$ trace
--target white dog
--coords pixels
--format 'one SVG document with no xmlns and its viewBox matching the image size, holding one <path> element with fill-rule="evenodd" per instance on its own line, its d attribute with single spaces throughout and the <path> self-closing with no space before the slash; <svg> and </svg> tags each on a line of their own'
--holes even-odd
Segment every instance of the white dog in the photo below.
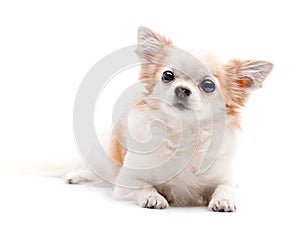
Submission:
<svg viewBox="0 0 300 229">
<path fill-rule="evenodd" d="M 242 60 L 234 59 L 224 64 L 220 62 L 210 55 L 204 55 L 197 59 L 185 52 L 174 47 L 171 41 L 145 27 L 140 27 L 138 31 L 138 47 L 136 52 L 142 63 L 139 79 L 144 88 L 143 92 L 127 106 L 112 132 L 109 150 L 110 157 L 119 165 L 116 177 L 113 195 L 116 199 L 135 200 L 141 207 L 160 209 L 167 208 L 169 204 L 178 206 L 207 205 L 212 211 L 220 211 L 231 212 L 236 210 L 235 185 L 232 179 L 232 162 L 237 142 L 237 132 L 240 128 L 239 119 L 241 109 L 244 105 L 250 93 L 255 89 L 261 87 L 263 82 L 272 69 L 273 65 L 265 61 Z M 88 169 L 69 172 L 66 177 L 69 183 L 77 183 L 83 181 L 90 181 L 96 178 Z"/>
</svg>

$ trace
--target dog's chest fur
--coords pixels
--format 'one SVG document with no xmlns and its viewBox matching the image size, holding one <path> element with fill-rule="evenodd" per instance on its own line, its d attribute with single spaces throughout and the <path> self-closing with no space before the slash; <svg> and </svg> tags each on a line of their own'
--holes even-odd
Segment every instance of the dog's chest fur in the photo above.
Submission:
<svg viewBox="0 0 300 229">
<path fill-rule="evenodd" d="M 202 164 L 207 149 L 211 139 L 210 140 L 209 128 L 204 128 L 204 135 L 200 141 L 198 146 L 195 151 L 194 155 L 184 169 L 175 177 L 163 184 L 156 186 L 157 190 L 170 202 L 168 203 L 179 206 L 207 205 L 216 186 L 220 183 L 225 183 L 231 181 L 231 165 L 234 149 L 232 148 L 234 145 L 235 132 L 231 129 L 228 126 L 225 132 L 223 144 L 220 153 L 212 166 Z M 200 166 L 206 166 L 207 170 L 201 174 L 200 170 Z"/>
<path fill-rule="evenodd" d="M 140 159 L 130 160 L 126 162 L 139 163 L 143 166 L 149 165 L 149 163 L 166 162 L 171 158 L 176 158 L 184 161 L 180 167 L 177 175 L 162 183 L 155 186 L 159 193 L 166 197 L 169 203 L 178 206 L 205 205 L 209 202 L 212 192 L 219 183 L 226 183 L 226 179 L 231 180 L 231 170 L 232 150 L 235 134 L 231 128 L 227 127 L 224 136 L 220 153 L 212 166 L 207 166 L 208 169 L 203 173 L 199 172 L 204 157 L 211 140 L 211 127 L 210 122 L 199 121 L 190 119 L 182 119 L 180 123 L 173 117 L 155 114 L 152 115 L 148 112 L 144 114 L 138 114 L 140 122 L 137 125 L 135 118 L 133 123 L 139 131 L 139 136 L 141 137 L 141 130 L 143 130 L 143 124 L 152 123 L 153 117 L 160 118 L 164 125 L 166 131 L 165 140 L 159 151 L 152 155 L 150 154 L 141 161 Z M 165 171 L 160 172 L 165 174 Z M 155 176 L 153 180 L 157 179 Z M 199 122 L 198 124 L 194 122 Z"/>
</svg>

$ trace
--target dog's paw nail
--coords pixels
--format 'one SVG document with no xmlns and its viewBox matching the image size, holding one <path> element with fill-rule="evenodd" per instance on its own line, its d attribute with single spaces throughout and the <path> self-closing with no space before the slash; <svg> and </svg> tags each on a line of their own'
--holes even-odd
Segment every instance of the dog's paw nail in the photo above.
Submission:
<svg viewBox="0 0 300 229">
<path fill-rule="evenodd" d="M 66 183 L 69 184 L 79 184 L 79 181 L 74 180 L 70 178 L 71 179 L 66 179 Z"/>
<path fill-rule="evenodd" d="M 74 172 L 70 172 L 65 176 L 65 180 L 67 184 L 79 184 L 81 182 L 85 180 L 79 175 Z"/>
</svg>

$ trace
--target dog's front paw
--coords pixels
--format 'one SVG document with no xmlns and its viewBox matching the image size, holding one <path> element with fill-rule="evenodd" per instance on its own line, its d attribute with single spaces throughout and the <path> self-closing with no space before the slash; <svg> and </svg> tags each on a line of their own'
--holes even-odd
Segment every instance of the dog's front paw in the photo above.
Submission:
<svg viewBox="0 0 300 229">
<path fill-rule="evenodd" d="M 167 201 L 164 197 L 157 193 L 158 194 L 152 194 L 143 199 L 139 204 L 141 207 L 155 209 L 164 209 L 168 207 L 169 207 L 169 205 Z"/>
<path fill-rule="evenodd" d="M 234 202 L 234 201 L 227 199 L 212 199 L 209 204 L 209 209 L 218 212 L 235 212 L 236 210 L 236 206 Z"/>
</svg>

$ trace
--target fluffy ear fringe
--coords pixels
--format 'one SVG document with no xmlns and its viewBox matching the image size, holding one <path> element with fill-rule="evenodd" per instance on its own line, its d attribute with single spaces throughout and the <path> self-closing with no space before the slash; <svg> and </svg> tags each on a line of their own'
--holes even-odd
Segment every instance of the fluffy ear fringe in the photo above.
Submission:
<svg viewBox="0 0 300 229">
<path fill-rule="evenodd" d="M 167 46 L 172 47 L 172 43 L 171 41 L 166 39 L 164 36 L 157 33 L 146 27 L 140 26 L 138 30 L 138 44 L 136 52 L 139 57 L 141 61 L 146 62 L 155 63 L 159 63 L 160 60 L 163 55 L 164 47 Z"/>
<path fill-rule="evenodd" d="M 273 68 L 273 64 L 269 62 L 265 61 L 248 60 L 244 61 L 238 59 L 234 59 L 229 61 L 224 67 L 225 72 L 224 77 L 222 80 L 228 94 L 227 97 L 228 98 L 227 105 L 230 107 L 240 107 L 244 106 L 250 93 L 254 90 L 258 88 L 262 87 L 263 82 L 269 74 Z"/>
<path fill-rule="evenodd" d="M 254 61 L 248 60 L 246 61 L 242 61 L 239 69 L 237 74 L 238 76 L 236 83 L 241 87 L 253 89 L 256 89 L 262 87 L 262 84 L 271 71 L 273 67 L 273 64 L 269 62 L 265 61 Z"/>
</svg>

